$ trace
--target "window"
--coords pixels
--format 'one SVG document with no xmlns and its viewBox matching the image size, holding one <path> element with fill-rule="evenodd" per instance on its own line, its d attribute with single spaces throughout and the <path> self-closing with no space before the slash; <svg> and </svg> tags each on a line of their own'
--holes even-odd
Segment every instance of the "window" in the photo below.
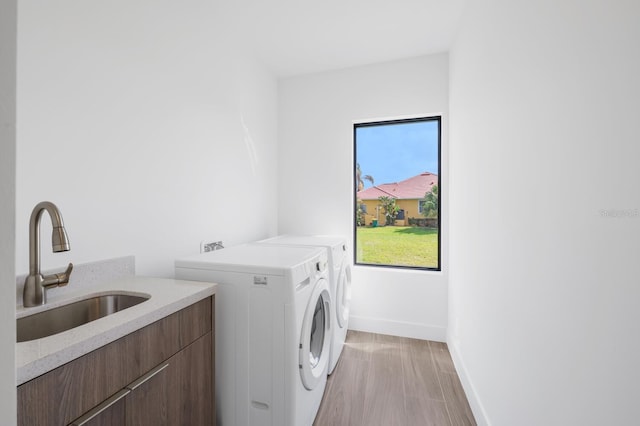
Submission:
<svg viewBox="0 0 640 426">
<path fill-rule="evenodd" d="M 440 173 L 441 116 L 382 121 L 354 124 L 354 217 L 355 264 L 416 269 L 440 270 Z"/>
<path fill-rule="evenodd" d="M 419 200 L 418 203 L 418 211 L 421 215 L 422 214 L 425 207 L 426 200 Z"/>
</svg>

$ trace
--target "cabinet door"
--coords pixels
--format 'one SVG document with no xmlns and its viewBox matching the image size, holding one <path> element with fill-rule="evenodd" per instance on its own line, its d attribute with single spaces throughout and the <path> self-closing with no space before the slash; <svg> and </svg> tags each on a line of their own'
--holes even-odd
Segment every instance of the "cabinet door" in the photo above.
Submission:
<svg viewBox="0 0 640 426">
<path fill-rule="evenodd" d="M 215 425 L 214 392 L 214 378 L 213 333 L 209 332 L 176 355 L 175 369 L 171 371 L 173 377 L 169 387 L 172 416 L 172 425 L 197 426 L 203 425 L 210 426 Z"/>
<path fill-rule="evenodd" d="M 131 391 L 126 398 L 126 424 L 131 426 L 148 425 L 168 425 L 173 424 L 169 420 L 170 399 L 169 388 L 171 371 L 176 368 L 174 359 L 177 355 L 164 363 L 126 387 Z"/>
<path fill-rule="evenodd" d="M 127 387 L 132 391 L 126 398 L 126 417 L 128 426 L 159 425 L 176 426 L 210 426 L 215 424 L 213 392 L 213 334 L 209 332 L 144 376 Z"/>
</svg>

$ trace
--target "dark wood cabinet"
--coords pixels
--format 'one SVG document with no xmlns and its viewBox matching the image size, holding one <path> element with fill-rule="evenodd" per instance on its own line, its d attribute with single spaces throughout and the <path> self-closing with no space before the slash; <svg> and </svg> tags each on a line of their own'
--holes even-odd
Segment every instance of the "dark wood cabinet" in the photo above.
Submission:
<svg viewBox="0 0 640 426">
<path fill-rule="evenodd" d="M 127 425 L 215 425 L 214 386 L 214 339 L 213 334 L 214 296 L 201 301 L 49 372 L 18 387 L 18 424 L 27 426 L 80 424 L 84 426 Z"/>
<path fill-rule="evenodd" d="M 213 343 L 213 334 L 209 332 L 181 351 L 150 373 L 151 377 L 144 377 L 130 386 L 131 391 L 126 397 L 126 425 L 214 425 L 213 394 L 213 359 L 207 350 Z M 193 403 L 201 400 L 204 395 L 210 404 Z"/>
</svg>

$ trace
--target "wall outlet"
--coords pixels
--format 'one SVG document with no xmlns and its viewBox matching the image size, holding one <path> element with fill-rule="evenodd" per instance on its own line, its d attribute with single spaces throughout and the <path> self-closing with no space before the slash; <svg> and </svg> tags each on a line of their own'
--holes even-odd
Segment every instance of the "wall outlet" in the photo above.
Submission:
<svg viewBox="0 0 640 426">
<path fill-rule="evenodd" d="M 217 250 L 222 249 L 224 248 L 223 243 L 222 241 L 211 242 L 207 242 L 203 241 L 200 244 L 200 253 L 203 253 Z"/>
</svg>

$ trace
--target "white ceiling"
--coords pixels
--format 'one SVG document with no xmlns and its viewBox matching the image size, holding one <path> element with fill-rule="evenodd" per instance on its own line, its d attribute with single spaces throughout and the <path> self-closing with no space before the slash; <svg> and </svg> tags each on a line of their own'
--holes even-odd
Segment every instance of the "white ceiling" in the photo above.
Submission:
<svg viewBox="0 0 640 426">
<path fill-rule="evenodd" d="M 227 2 L 227 12 L 233 17 L 234 33 L 245 40 L 268 67 L 278 76 L 289 76 L 387 61 L 448 50 L 454 38 L 465 0 L 291 0 L 236 0 Z"/>
</svg>

